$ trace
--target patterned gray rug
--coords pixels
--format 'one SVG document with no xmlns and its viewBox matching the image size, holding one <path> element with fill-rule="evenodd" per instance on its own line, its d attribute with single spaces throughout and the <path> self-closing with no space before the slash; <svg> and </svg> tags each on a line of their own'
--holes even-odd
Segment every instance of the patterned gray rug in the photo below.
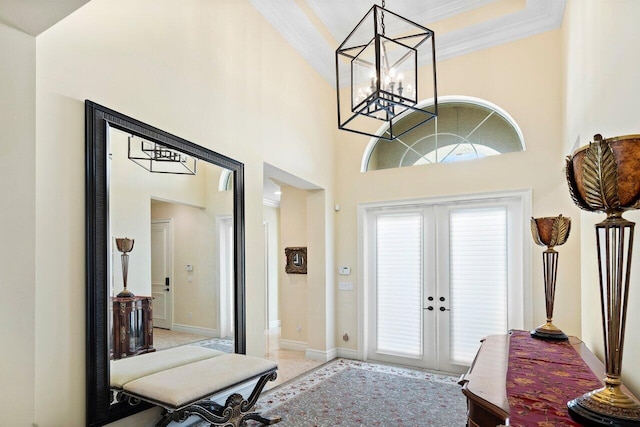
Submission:
<svg viewBox="0 0 640 427">
<path fill-rule="evenodd" d="M 204 340 L 191 343 L 188 345 L 204 347 L 220 351 L 227 353 L 233 353 L 233 345 L 234 343 L 232 339 L 224 338 L 213 338 Z"/>
<path fill-rule="evenodd" d="M 447 427 L 462 426 L 466 425 L 466 403 L 456 377 L 431 373 L 425 371 L 386 365 L 342 359 L 336 359 L 308 373 L 263 393 L 255 408 L 267 416 L 280 415 L 283 420 L 277 426 L 313 427 L 362 426 L 422 427 L 430 426 Z M 248 426 L 256 427 L 259 423 L 247 422 Z"/>
</svg>

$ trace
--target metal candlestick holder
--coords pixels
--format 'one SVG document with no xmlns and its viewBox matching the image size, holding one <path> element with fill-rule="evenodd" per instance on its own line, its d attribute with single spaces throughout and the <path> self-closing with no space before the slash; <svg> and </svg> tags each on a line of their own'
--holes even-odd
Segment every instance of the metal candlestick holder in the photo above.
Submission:
<svg viewBox="0 0 640 427">
<path fill-rule="evenodd" d="M 128 253 L 132 251 L 134 246 L 134 239 L 122 238 L 116 238 L 116 245 L 118 250 L 122 253 L 121 257 L 123 277 L 123 282 L 124 288 L 117 296 L 118 298 L 127 297 L 132 297 L 135 295 L 127 289 L 128 264 L 129 258 Z"/>
<path fill-rule="evenodd" d="M 535 243 L 541 246 L 547 246 L 547 248 L 543 253 L 543 263 L 546 307 L 546 322 L 531 332 L 531 337 L 550 340 L 565 341 L 569 338 L 559 329 L 552 322 L 556 284 L 558 257 L 558 252 L 553 248 L 565 243 L 568 238 L 571 226 L 571 219 L 560 215 L 557 217 L 550 217 L 531 219 L 531 230 L 533 239 Z"/>
<path fill-rule="evenodd" d="M 594 136 L 594 141 L 567 158 L 566 173 L 572 200 L 583 210 L 594 212 L 605 212 L 607 216 L 605 220 L 595 225 L 605 352 L 606 376 L 604 380 L 605 386 L 569 401 L 567 405 L 571 416 L 577 421 L 588 426 L 640 426 L 640 403 L 625 393 L 622 388 L 621 371 L 629 287 L 634 228 L 634 223 L 621 217 L 624 211 L 640 208 L 640 134 L 604 139 L 599 134 Z"/>
</svg>

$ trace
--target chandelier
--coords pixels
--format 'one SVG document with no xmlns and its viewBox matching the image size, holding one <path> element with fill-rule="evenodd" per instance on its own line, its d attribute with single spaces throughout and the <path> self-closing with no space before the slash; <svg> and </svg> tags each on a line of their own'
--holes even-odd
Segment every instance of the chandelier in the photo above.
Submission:
<svg viewBox="0 0 640 427">
<path fill-rule="evenodd" d="M 434 32 L 386 9 L 384 0 L 381 7 L 374 5 L 351 32 L 336 51 L 336 77 L 339 129 L 388 140 L 392 140 L 437 117 L 437 99 Z M 433 97 L 433 105 L 425 108 L 416 107 L 418 101 Z M 381 135 L 375 132 L 386 122 L 386 131 Z M 409 112 L 419 112 L 409 120 L 402 120 Z M 419 84 L 423 91 L 418 93 Z"/>
<path fill-rule="evenodd" d="M 196 159 L 181 152 L 169 148 L 160 144 L 142 139 L 136 139 L 133 135 L 128 137 L 128 158 L 148 171 L 155 173 L 160 173 L 196 175 Z"/>
</svg>

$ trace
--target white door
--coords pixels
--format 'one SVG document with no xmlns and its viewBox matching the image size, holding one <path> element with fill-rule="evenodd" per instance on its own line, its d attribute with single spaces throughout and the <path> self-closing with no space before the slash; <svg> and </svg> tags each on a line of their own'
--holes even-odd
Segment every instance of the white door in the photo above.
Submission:
<svg viewBox="0 0 640 427">
<path fill-rule="evenodd" d="M 367 215 L 366 276 L 368 301 L 367 358 L 449 372 L 465 372 L 479 347 L 480 339 L 487 335 L 507 332 L 510 327 L 522 327 L 522 304 L 508 299 L 510 284 L 515 289 L 521 278 L 511 271 L 521 270 L 522 239 L 513 238 L 511 234 L 521 235 L 522 229 L 516 224 L 523 222 L 517 200 L 497 200 L 369 209 Z"/>
<path fill-rule="evenodd" d="M 172 288 L 173 284 L 172 279 L 172 254 L 173 250 L 172 241 L 172 228 L 170 219 L 160 221 L 152 221 L 151 228 L 151 270 L 153 305 L 153 321 L 154 327 L 168 329 L 172 329 L 172 305 L 173 295 Z"/>
</svg>

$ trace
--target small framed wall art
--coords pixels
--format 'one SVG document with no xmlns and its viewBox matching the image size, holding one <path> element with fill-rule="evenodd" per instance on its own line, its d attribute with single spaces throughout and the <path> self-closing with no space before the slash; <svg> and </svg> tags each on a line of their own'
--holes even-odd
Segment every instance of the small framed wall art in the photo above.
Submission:
<svg viewBox="0 0 640 427">
<path fill-rule="evenodd" d="M 307 274 L 307 247 L 286 247 L 285 250 L 286 262 L 285 269 L 286 273 L 291 274 Z"/>
</svg>

